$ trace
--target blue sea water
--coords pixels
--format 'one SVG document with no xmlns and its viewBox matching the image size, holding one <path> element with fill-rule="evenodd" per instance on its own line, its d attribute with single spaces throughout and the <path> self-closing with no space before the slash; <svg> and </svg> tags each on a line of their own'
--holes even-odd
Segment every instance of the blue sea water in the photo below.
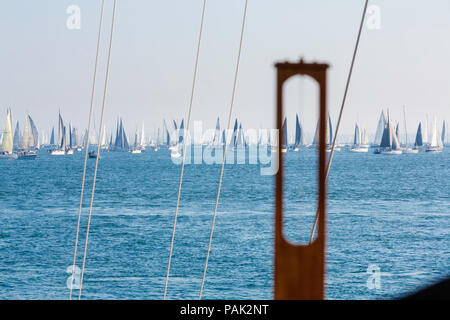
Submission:
<svg viewBox="0 0 450 320">
<path fill-rule="evenodd" d="M 326 294 L 328 299 L 387 299 L 400 297 L 449 275 L 450 259 L 450 244 L 449 149 L 440 154 L 427 154 L 391 156 L 342 152 L 336 153 L 330 174 L 328 186 Z M 105 152 L 100 159 L 83 288 L 83 299 L 162 299 L 175 208 L 180 167 L 172 162 L 167 148 L 156 152 L 149 150 L 139 155 L 117 152 Z M 84 152 L 64 157 L 51 156 L 41 151 L 36 161 L 0 161 L 0 299 L 68 299 L 67 281 L 70 275 L 67 270 L 72 264 Z M 203 299 L 273 299 L 273 255 L 274 177 L 260 175 L 260 165 L 248 164 L 226 165 Z M 168 299 L 196 299 L 199 293 L 221 165 L 189 164 L 185 169 L 168 291 Z M 288 240 L 304 243 L 308 240 L 316 205 L 316 182 L 315 151 L 307 150 L 286 153 L 285 230 Z M 81 265 L 94 160 L 89 159 L 77 267 Z M 369 265 L 379 269 L 379 287 L 367 286 Z"/>
</svg>

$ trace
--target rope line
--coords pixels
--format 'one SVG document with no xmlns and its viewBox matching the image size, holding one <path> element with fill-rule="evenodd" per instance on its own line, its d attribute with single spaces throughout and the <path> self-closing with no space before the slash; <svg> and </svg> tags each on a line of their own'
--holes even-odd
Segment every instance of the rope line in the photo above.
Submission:
<svg viewBox="0 0 450 320">
<path fill-rule="evenodd" d="M 172 236 L 171 241 L 169 256 L 165 282 L 164 289 L 163 299 L 166 299 L 168 283 L 170 272 L 171 262 L 174 244 L 174 240 L 175 234 L 180 201 L 182 184 L 183 179 L 185 162 L 186 156 L 186 137 L 183 140 L 183 156 L 182 160 L 180 176 L 178 190 L 177 199 L 173 224 Z M 204 0 L 203 5 L 202 12 L 199 35 L 198 40 L 196 57 L 193 78 L 190 100 L 186 128 L 186 132 L 190 131 L 189 130 L 190 122 L 195 91 L 200 52 L 201 44 L 204 22 L 207 0 Z"/>
<path fill-rule="evenodd" d="M 85 147 L 85 153 L 83 170 L 82 179 L 81 189 L 80 200 L 78 211 L 78 215 L 76 233 L 74 249 L 72 268 L 72 272 L 70 288 L 69 293 L 69 300 L 72 300 L 72 295 L 74 275 L 76 262 L 76 258 L 78 243 L 80 226 L 83 198 L 85 182 L 86 171 L 88 154 L 89 139 L 87 139 Z M 87 134 L 88 138 L 90 134 L 91 123 L 93 112 L 93 105 L 95 89 L 97 72 L 99 51 L 100 45 L 101 33 L 103 18 L 104 4 L 104 0 L 102 0 L 101 5 L 100 19 L 98 31 L 98 35 L 95 61 L 93 79 L 91 94 L 90 105 L 89 118 L 88 123 Z"/>
<path fill-rule="evenodd" d="M 94 198 L 96 181 L 100 151 L 100 139 L 103 121 L 104 116 L 105 104 L 107 92 L 108 80 L 109 76 L 111 53 L 114 27 L 116 8 L 116 0 L 114 0 L 111 26 L 109 44 L 106 71 L 104 88 L 100 121 L 99 129 L 99 133 L 97 141 L 97 153 L 93 181 L 89 210 L 88 220 L 86 234 L 84 250 L 82 267 L 80 281 L 80 286 L 78 298 L 79 300 L 81 299 L 83 280 L 86 259 L 88 240 L 91 220 L 92 214 L 92 209 Z"/>
<path fill-rule="evenodd" d="M 199 300 L 201 299 L 203 291 L 211 248 L 214 229 L 220 195 L 222 181 L 223 179 L 224 168 L 226 156 L 227 147 L 227 143 L 225 142 L 222 162 L 217 192 L 212 223 L 210 233 L 209 242 L 205 262 L 203 274 L 199 296 Z M 227 131 L 230 130 L 235 99 L 241 56 L 245 26 L 248 4 L 248 0 L 246 0 L 245 5 L 242 23 L 239 48 L 236 67 L 233 86 L 231 101 L 228 120 Z"/>
<path fill-rule="evenodd" d="M 325 180 L 327 180 L 332 162 L 334 154 L 337 136 L 340 125 L 343 112 L 352 75 L 360 40 L 363 26 L 368 5 L 369 0 L 365 0 L 364 10 L 363 11 L 357 38 L 352 58 L 351 64 L 346 83 L 346 85 L 342 101 L 339 115 L 335 133 L 333 140 L 332 147 L 329 159 L 327 163 Z M 311 233 L 309 242 L 311 245 L 313 238 L 318 221 L 318 211 L 316 211 L 315 219 Z"/>
</svg>

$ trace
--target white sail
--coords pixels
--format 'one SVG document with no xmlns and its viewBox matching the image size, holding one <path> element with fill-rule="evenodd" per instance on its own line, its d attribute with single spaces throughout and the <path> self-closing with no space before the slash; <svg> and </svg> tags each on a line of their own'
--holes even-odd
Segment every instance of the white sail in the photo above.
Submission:
<svg viewBox="0 0 450 320">
<path fill-rule="evenodd" d="M 399 150 L 401 149 L 399 140 L 397 136 L 396 131 L 395 133 L 392 129 L 391 133 L 392 131 L 392 149 L 395 150 Z"/>
<path fill-rule="evenodd" d="M 440 143 L 437 131 L 437 125 L 436 118 L 434 118 L 434 120 L 432 124 L 431 135 L 431 147 L 439 147 L 441 143 Z"/>
<path fill-rule="evenodd" d="M 42 145 L 46 145 L 47 143 L 47 133 L 45 131 L 41 131 L 42 133 L 40 139 L 41 140 L 40 144 Z"/>
<path fill-rule="evenodd" d="M 326 123 L 326 141 L 325 141 L 327 145 L 331 145 L 333 141 L 333 132 L 330 114 L 328 112 L 328 120 Z M 321 119 L 318 119 L 314 136 L 312 144 L 314 145 L 318 145 L 319 143 L 319 120 Z"/>
<path fill-rule="evenodd" d="M 38 146 L 38 140 L 37 142 L 38 137 L 34 136 L 37 134 L 37 130 L 30 116 L 28 114 L 26 117 L 24 131 L 22 137 L 22 148 L 25 149 L 33 148 Z"/>
<path fill-rule="evenodd" d="M 21 146 L 24 149 L 28 149 L 29 145 L 29 138 L 30 130 L 29 126 L 28 117 L 26 117 L 24 130 L 23 133 L 22 137 Z"/>
<path fill-rule="evenodd" d="M 377 128 L 373 144 L 375 145 L 379 145 L 381 144 L 381 140 L 385 126 L 386 120 L 385 115 L 383 110 L 380 115 Z"/>
<path fill-rule="evenodd" d="M 32 143 L 31 141 L 30 147 L 34 147 L 39 148 L 39 134 L 36 126 L 30 115 L 27 116 L 30 127 L 30 130 L 32 137 L 30 137 L 30 139 L 32 138 Z"/>
<path fill-rule="evenodd" d="M 102 133 L 101 145 L 104 146 L 106 145 L 106 126 L 104 125 Z"/>
<path fill-rule="evenodd" d="M 95 129 L 93 133 L 92 132 L 89 139 L 89 143 L 94 145 L 95 143 L 96 145 L 97 138 L 96 140 Z"/>
<path fill-rule="evenodd" d="M 20 147 L 22 138 L 20 128 L 18 120 L 16 126 L 16 127 L 14 131 L 13 142 L 13 149 L 15 150 Z"/>
<path fill-rule="evenodd" d="M 144 121 L 142 121 L 142 126 L 141 130 L 140 143 L 141 146 L 145 146 L 146 144 L 145 129 L 144 125 Z"/>
<path fill-rule="evenodd" d="M 355 126 L 354 137 L 354 144 L 355 146 L 359 146 L 361 143 L 361 137 L 363 136 L 361 136 L 358 124 L 356 122 Z"/>
<path fill-rule="evenodd" d="M 2 139 L 1 151 L 7 153 L 12 153 L 13 149 L 13 139 L 12 126 L 11 111 L 12 110 L 8 109 L 6 122 L 5 127 L 3 134 Z"/>
<path fill-rule="evenodd" d="M 446 141 L 446 124 L 444 120 L 443 123 L 441 134 L 441 139 L 442 145 L 445 145 Z"/>
<path fill-rule="evenodd" d="M 220 133 L 221 135 L 220 126 L 220 121 L 218 116 L 216 123 L 216 126 L 212 142 L 212 144 L 216 146 L 220 144 Z"/>
<path fill-rule="evenodd" d="M 368 143 L 367 131 L 364 127 L 362 133 L 362 138 L 361 140 L 363 145 L 367 145 Z"/>
</svg>

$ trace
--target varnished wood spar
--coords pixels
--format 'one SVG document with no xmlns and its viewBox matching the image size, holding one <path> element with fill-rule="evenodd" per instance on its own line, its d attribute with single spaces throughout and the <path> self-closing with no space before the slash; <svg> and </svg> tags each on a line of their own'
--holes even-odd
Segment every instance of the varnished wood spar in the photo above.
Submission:
<svg viewBox="0 0 450 320">
<path fill-rule="evenodd" d="M 302 59 L 299 63 L 279 63 L 275 65 L 277 69 L 277 128 L 279 133 L 278 154 L 279 169 L 276 175 L 275 193 L 276 197 L 275 206 L 275 245 L 274 252 L 275 256 L 274 263 L 274 299 L 324 299 L 325 295 L 324 285 L 325 277 L 326 204 L 326 174 L 325 170 L 326 154 L 326 123 L 327 119 L 326 92 L 326 78 L 328 64 L 304 63 Z M 280 141 L 284 140 L 282 127 L 283 111 L 283 86 L 285 81 L 294 75 L 307 75 L 318 81 L 320 98 L 319 129 L 318 200 L 318 232 L 317 237 L 310 245 L 295 245 L 287 241 L 283 234 L 283 178 L 284 172 L 283 155 L 280 149 Z"/>
</svg>

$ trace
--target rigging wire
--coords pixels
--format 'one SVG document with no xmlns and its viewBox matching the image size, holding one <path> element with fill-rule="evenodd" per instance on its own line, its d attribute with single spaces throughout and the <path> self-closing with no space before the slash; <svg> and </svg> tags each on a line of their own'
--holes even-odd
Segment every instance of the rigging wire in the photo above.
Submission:
<svg viewBox="0 0 450 320">
<path fill-rule="evenodd" d="M 78 215 L 76 233 L 74 250 L 72 268 L 72 272 L 70 288 L 69 293 L 69 300 L 71 300 L 72 296 L 74 275 L 76 262 L 76 258 L 78 243 L 80 226 L 83 198 L 85 182 L 86 170 L 87 165 L 88 153 L 89 139 L 86 140 L 84 162 L 81 188 L 80 199 L 78 211 Z M 101 5 L 100 20 L 99 24 L 98 33 L 95 62 L 94 67 L 93 81 L 91 93 L 90 106 L 89 116 L 88 123 L 87 134 L 88 138 L 90 134 L 91 122 L 93 114 L 93 105 L 95 89 L 97 72 L 99 51 L 100 46 L 101 32 L 103 20 L 104 0 L 102 0 Z"/>
<path fill-rule="evenodd" d="M 171 242 L 166 275 L 163 298 L 164 300 L 166 299 L 168 283 L 170 272 L 171 262 L 174 244 L 174 240 L 176 227 L 180 201 L 182 184 L 183 179 L 185 162 L 186 156 L 186 137 L 183 140 L 183 148 L 182 150 L 183 154 L 178 190 L 177 199 L 174 218 Z M 200 52 L 201 44 L 204 22 L 207 0 L 204 0 L 203 4 L 201 20 L 197 46 L 197 50 L 194 71 L 191 92 L 187 122 L 185 132 L 189 132 L 190 122 L 195 91 Z"/>
<path fill-rule="evenodd" d="M 100 138 L 97 141 L 97 152 L 94 173 L 91 195 L 86 233 L 82 266 L 80 278 L 80 285 L 78 299 L 81 299 L 83 279 L 85 267 L 86 258 L 88 241 L 90 226 L 92 214 L 92 209 L 94 198 L 96 181 L 100 151 Z M 114 0 L 113 6 L 111 26 L 109 43 L 107 63 L 106 70 L 105 81 L 103 95 L 102 106 L 100 119 L 99 132 L 98 137 L 100 137 L 101 133 L 104 115 L 105 106 L 109 74 L 112 44 L 114 30 L 114 26 L 116 10 L 116 0 Z"/>
<path fill-rule="evenodd" d="M 213 234 L 217 212 L 220 195 L 221 186 L 223 177 L 225 161 L 226 157 L 227 145 L 226 142 L 224 146 L 223 156 L 220 174 L 216 199 L 214 211 L 210 233 L 209 242 L 205 262 L 203 274 L 199 296 L 199 300 L 201 299 L 203 291 L 211 247 Z M 245 5 L 242 23 L 239 48 L 235 73 L 232 94 L 230 107 L 228 119 L 227 131 L 230 130 L 232 118 L 234 104 L 236 92 L 239 69 L 242 50 L 243 40 L 244 35 L 248 4 L 248 0 L 246 0 Z"/>
<path fill-rule="evenodd" d="M 328 180 L 329 173 L 333 158 L 335 149 L 336 141 L 337 136 L 340 125 L 349 87 L 354 65 L 355 62 L 361 36 L 363 26 L 368 5 L 369 0 L 365 0 L 364 10 L 363 11 L 358 34 L 353 54 L 351 64 L 346 83 L 346 85 L 342 101 L 339 115 L 335 133 L 333 140 L 332 147 L 329 159 L 327 163 L 325 180 Z M 317 224 L 319 211 L 316 211 L 314 222 L 310 236 L 309 244 L 312 243 Z"/>
</svg>

